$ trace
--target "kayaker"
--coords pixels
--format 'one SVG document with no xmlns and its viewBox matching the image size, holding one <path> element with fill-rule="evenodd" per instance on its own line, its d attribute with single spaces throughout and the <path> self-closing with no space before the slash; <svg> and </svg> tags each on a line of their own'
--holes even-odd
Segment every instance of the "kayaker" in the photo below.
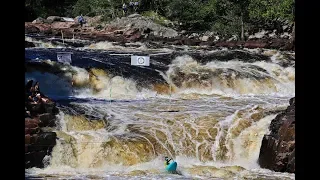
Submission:
<svg viewBox="0 0 320 180">
<path fill-rule="evenodd" d="M 165 157 L 165 166 L 169 165 L 171 160 L 173 160 L 168 158 L 169 157 Z"/>
</svg>

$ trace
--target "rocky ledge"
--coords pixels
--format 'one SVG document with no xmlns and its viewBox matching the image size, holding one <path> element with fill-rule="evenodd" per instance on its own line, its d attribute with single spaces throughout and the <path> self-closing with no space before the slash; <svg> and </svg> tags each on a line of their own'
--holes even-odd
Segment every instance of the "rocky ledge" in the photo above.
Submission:
<svg viewBox="0 0 320 180">
<path fill-rule="evenodd" d="M 76 21 L 76 18 L 71 22 L 47 20 L 28 22 L 25 23 L 25 34 L 39 34 L 45 36 L 63 37 L 69 39 L 75 38 L 78 39 L 89 40 L 97 42 L 100 41 L 107 41 L 123 43 L 130 42 L 160 42 L 160 44 L 173 45 L 205 46 L 236 48 L 260 48 L 286 50 L 294 50 L 295 47 L 294 42 L 294 27 L 287 28 L 286 32 L 282 34 L 278 34 L 273 31 L 264 31 L 250 35 L 246 41 L 241 41 L 234 38 L 221 37 L 213 32 L 205 32 L 200 34 L 196 33 L 189 34 L 183 31 L 179 32 L 171 28 L 162 26 L 145 17 L 138 14 L 132 14 L 127 17 L 123 17 L 120 19 L 116 19 L 108 24 L 102 26 L 99 18 L 93 22 L 86 24 L 82 29 Z M 33 45 L 26 44 L 26 48 Z M 91 21 L 89 17 L 85 18 Z"/>
<path fill-rule="evenodd" d="M 45 131 L 44 127 L 55 127 L 56 115 L 58 110 L 54 102 L 50 101 L 46 103 L 36 104 L 32 104 L 26 101 L 26 109 L 29 113 L 25 118 L 25 168 L 29 168 L 34 167 L 43 168 L 44 164 L 43 160 L 46 155 L 51 155 L 52 150 L 56 143 L 56 132 Z"/>
<path fill-rule="evenodd" d="M 270 131 L 271 131 L 269 135 L 265 135 L 262 141 L 259 158 L 258 162 L 262 168 L 265 168 L 279 172 L 284 172 L 295 173 L 295 98 L 290 99 L 290 104 L 285 111 L 277 115 L 275 119 L 273 119 L 269 127 Z"/>
</svg>

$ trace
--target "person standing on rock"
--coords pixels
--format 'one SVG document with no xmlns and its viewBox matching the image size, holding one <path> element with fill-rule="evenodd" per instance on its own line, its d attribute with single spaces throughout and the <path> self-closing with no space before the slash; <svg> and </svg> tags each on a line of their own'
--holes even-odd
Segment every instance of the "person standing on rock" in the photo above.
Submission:
<svg viewBox="0 0 320 180">
<path fill-rule="evenodd" d="M 131 0 L 130 1 L 129 3 L 130 13 L 133 13 L 134 7 L 134 2 Z"/>
<path fill-rule="evenodd" d="M 83 14 L 81 14 L 78 19 L 78 21 L 80 24 L 80 25 L 82 29 L 84 22 L 85 24 L 85 21 L 82 15 Z"/>
<path fill-rule="evenodd" d="M 127 11 L 127 6 L 124 2 L 122 7 L 123 9 L 123 14 L 126 15 Z"/>
<path fill-rule="evenodd" d="M 136 12 L 138 8 L 139 4 L 139 2 L 137 1 L 135 2 L 134 3 L 134 11 Z"/>
</svg>

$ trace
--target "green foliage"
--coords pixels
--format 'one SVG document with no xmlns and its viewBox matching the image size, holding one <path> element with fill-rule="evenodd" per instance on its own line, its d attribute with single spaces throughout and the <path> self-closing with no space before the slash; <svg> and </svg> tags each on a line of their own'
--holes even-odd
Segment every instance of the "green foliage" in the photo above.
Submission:
<svg viewBox="0 0 320 180">
<path fill-rule="evenodd" d="M 215 14 L 216 13 L 215 6 L 216 1 L 214 0 L 207 1 L 199 0 L 174 0 L 169 3 L 168 6 L 171 11 L 168 11 L 167 16 L 168 17 L 172 20 L 174 20 L 182 23 L 183 28 L 190 30 L 205 30 L 210 28 L 212 23 L 217 18 Z"/>
<path fill-rule="evenodd" d="M 294 19 L 294 0 L 250 0 L 249 10 L 250 18 L 254 19 L 271 20 L 277 20 L 277 19 L 293 21 Z"/>
<path fill-rule="evenodd" d="M 153 11 L 145 11 L 147 12 L 143 12 L 142 15 L 143 16 L 151 18 L 155 23 L 165 26 L 168 26 L 170 22 L 170 20 L 169 20 L 165 17 Z"/>
<path fill-rule="evenodd" d="M 233 34 L 240 35 L 242 27 L 246 31 L 253 27 L 257 27 L 266 23 L 276 21 L 282 22 L 285 20 L 294 21 L 294 0 L 139 0 L 139 6 L 138 11 L 144 16 L 151 17 L 157 23 L 163 25 L 167 25 L 167 20 L 174 21 L 183 24 L 179 27 L 186 30 L 197 31 L 213 30 L 221 34 Z M 65 16 L 77 16 L 81 14 L 88 16 L 93 16 L 102 15 L 103 19 L 107 21 L 123 16 L 122 9 L 122 3 L 125 2 L 128 6 L 129 0 L 46 0 L 25 0 L 26 18 L 30 21 L 40 16 L 44 18 L 50 15 Z"/>
</svg>

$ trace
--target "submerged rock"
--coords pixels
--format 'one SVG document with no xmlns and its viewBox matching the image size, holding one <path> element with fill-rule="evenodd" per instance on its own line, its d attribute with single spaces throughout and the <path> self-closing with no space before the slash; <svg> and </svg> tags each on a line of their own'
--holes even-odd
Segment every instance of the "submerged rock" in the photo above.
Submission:
<svg viewBox="0 0 320 180">
<path fill-rule="evenodd" d="M 267 168 L 279 172 L 284 172 L 295 173 L 295 98 L 290 99 L 290 104 L 286 110 L 280 114 L 276 116 L 276 117 L 271 123 L 269 127 L 270 131 L 271 131 L 270 135 L 265 135 L 262 141 L 259 158 L 258 162 L 262 168 Z"/>
</svg>

